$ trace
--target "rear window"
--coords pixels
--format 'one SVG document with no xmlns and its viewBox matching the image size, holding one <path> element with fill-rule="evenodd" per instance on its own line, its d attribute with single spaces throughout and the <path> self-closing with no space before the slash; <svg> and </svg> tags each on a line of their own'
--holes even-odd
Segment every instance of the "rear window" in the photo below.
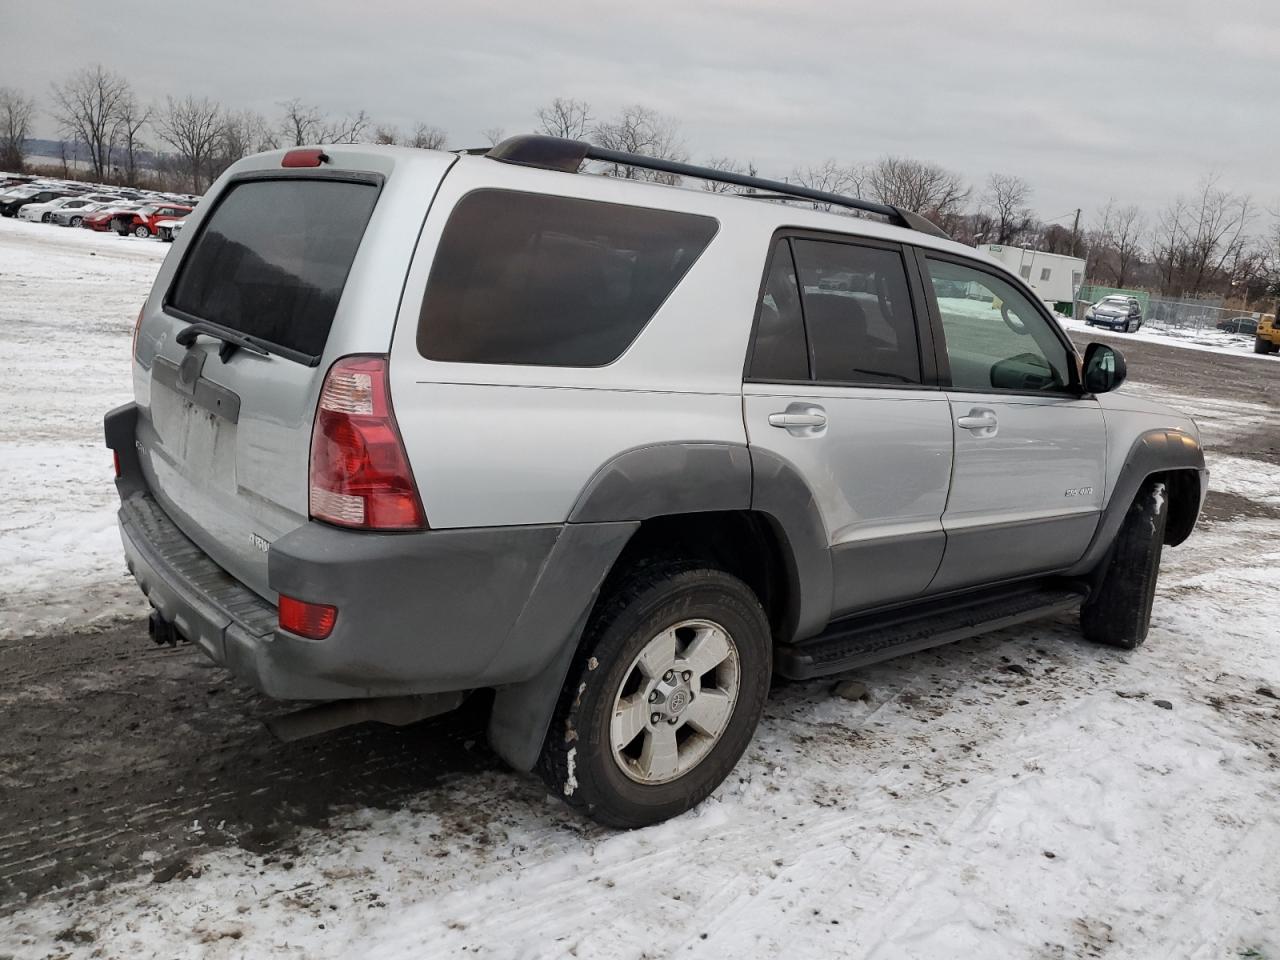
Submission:
<svg viewBox="0 0 1280 960">
<path fill-rule="evenodd" d="M 194 319 L 212 322 L 311 357 L 322 354 L 345 282 L 379 192 L 375 184 L 315 179 L 244 181 L 229 188 L 202 227 L 184 261 L 167 304 Z"/>
<path fill-rule="evenodd" d="M 600 366 L 616 360 L 640 332 L 715 235 L 717 221 L 702 216 L 585 200 L 501 190 L 479 190 L 465 196 L 453 210 L 442 234 L 422 304 L 417 337 L 419 353 L 436 361 L 565 366 Z"/>
</svg>

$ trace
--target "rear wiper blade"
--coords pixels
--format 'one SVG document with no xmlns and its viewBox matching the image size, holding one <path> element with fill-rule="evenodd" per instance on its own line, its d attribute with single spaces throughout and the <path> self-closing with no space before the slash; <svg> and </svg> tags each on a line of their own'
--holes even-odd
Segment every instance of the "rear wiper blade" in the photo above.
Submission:
<svg viewBox="0 0 1280 960">
<path fill-rule="evenodd" d="M 275 352 L 266 345 L 247 335 L 204 321 L 198 321 L 189 324 L 176 335 L 175 339 L 178 344 L 185 347 L 191 346 L 199 336 L 204 335 L 221 341 L 218 357 L 224 362 L 239 348 L 266 357 Z"/>
</svg>

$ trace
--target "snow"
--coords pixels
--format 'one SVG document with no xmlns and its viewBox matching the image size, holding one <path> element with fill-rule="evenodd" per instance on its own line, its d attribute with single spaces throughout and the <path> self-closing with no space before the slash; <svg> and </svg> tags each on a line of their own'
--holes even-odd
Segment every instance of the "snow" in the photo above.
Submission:
<svg viewBox="0 0 1280 960">
<path fill-rule="evenodd" d="M 426 957 L 464 955 L 507 958 L 808 957 L 941 958 L 1277 956 L 1280 952 L 1280 704 L 1280 652 L 1274 618 L 1280 595 L 1280 520 L 1204 524 L 1185 546 L 1166 551 L 1148 643 L 1131 654 L 1084 644 L 1070 618 L 1029 625 L 858 671 L 868 695 L 858 702 L 830 696 L 831 681 L 778 685 L 756 739 L 729 779 L 697 810 L 657 827 L 617 834 L 582 821 L 532 778 L 498 771 L 447 778 L 398 811 L 359 809 L 303 836 L 285 859 L 228 849 L 205 856 L 167 884 L 140 880 L 62 902 L 54 896 L 0 920 L 0 953 L 21 957 Z M 5 489 L 28 491 L 0 527 L 0 621 L 11 635 L 58 623 L 84 623 L 140 608 L 120 563 L 100 414 L 127 398 L 129 325 L 165 246 L 0 220 L 0 387 L 16 428 L 2 439 Z M 1245 434 L 1267 414 L 1263 405 L 1173 397 L 1219 439 Z M 1210 453 L 1214 484 L 1254 498 L 1275 494 L 1275 466 Z M 1134 383 L 1126 387 L 1158 400 L 1159 392 Z"/>
<path fill-rule="evenodd" d="M 0 436 L 0 487 L 11 494 L 0 523 L 0 639 L 44 632 L 53 627 L 95 624 L 145 609 L 124 567 L 114 515 L 118 500 L 112 481 L 112 458 L 103 441 L 102 418 L 108 409 L 132 399 L 129 352 L 133 322 L 169 245 L 160 242 L 0 218 L 0 407 L 6 411 L 7 428 Z"/>
</svg>

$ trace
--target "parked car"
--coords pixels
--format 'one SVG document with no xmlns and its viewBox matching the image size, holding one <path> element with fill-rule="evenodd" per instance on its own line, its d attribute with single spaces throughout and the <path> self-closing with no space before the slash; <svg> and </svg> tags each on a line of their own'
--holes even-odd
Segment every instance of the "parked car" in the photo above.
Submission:
<svg viewBox="0 0 1280 960">
<path fill-rule="evenodd" d="M 271 698 L 327 704 L 272 720 L 286 739 L 369 719 L 401 724 L 455 707 L 474 691 L 490 691 L 488 740 L 513 768 L 538 771 L 559 798 L 606 824 L 631 828 L 677 815 L 703 800 L 737 764 L 762 714 L 773 674 L 800 679 L 827 676 L 992 629 L 1077 609 L 1085 638 L 1131 650 L 1146 638 L 1162 548 L 1183 543 L 1194 527 L 1208 480 L 1196 424 L 1178 411 L 1114 390 L 1126 377 L 1122 354 L 1096 342 L 1083 355 L 1017 274 L 948 238 L 920 215 L 852 197 L 838 201 L 864 218 L 577 172 L 585 161 L 621 158 L 578 141 L 516 136 L 480 156 L 355 144 L 277 151 L 237 161 L 216 183 L 179 256 L 165 259 L 134 329 L 134 401 L 106 414 L 126 563 L 153 607 L 149 628 L 158 642 L 188 641 Z M 833 201 L 804 187 L 750 178 L 760 193 Z M 862 295 L 822 289 L 815 277 L 849 272 Z M 688 166 L 624 154 L 621 163 L 690 176 Z M 989 305 L 936 297 L 958 284 Z"/>
<path fill-rule="evenodd" d="M 135 202 L 122 202 L 107 205 L 91 214 L 85 216 L 82 227 L 96 231 L 103 232 L 115 229 L 115 224 L 118 218 L 122 222 L 131 222 L 133 213 L 143 205 Z"/>
<path fill-rule="evenodd" d="M 119 218 L 113 223 L 113 227 L 118 234 L 123 235 L 131 234 L 138 237 L 149 237 L 155 235 L 155 225 L 162 220 L 181 219 L 191 212 L 192 208 L 184 205 L 168 204 L 150 204 L 139 207 L 129 219 Z"/>
<path fill-rule="evenodd" d="M 1086 310 L 1085 319 L 1086 325 L 1106 327 L 1132 333 L 1141 327 L 1143 320 L 1140 303 L 1136 298 L 1114 295 L 1105 297 Z"/>
<path fill-rule="evenodd" d="M 45 189 L 33 190 L 29 188 L 26 191 L 21 191 L 15 196 L 0 199 L 0 215 L 7 217 L 15 217 L 22 208 L 29 204 L 40 204 L 71 195 L 72 191 L 61 189 Z"/>
<path fill-rule="evenodd" d="M 69 194 L 60 198 L 42 203 L 31 203 L 24 206 L 18 211 L 18 218 L 40 222 L 51 222 L 54 213 L 62 210 L 79 209 L 83 210 L 105 202 L 117 200 L 118 198 L 100 194 Z"/>
<path fill-rule="evenodd" d="M 1254 352 L 1260 354 L 1273 353 L 1280 349 L 1280 327 L 1277 323 L 1276 315 L 1272 314 L 1262 315 L 1255 333 Z"/>
<path fill-rule="evenodd" d="M 81 227 L 85 217 L 98 212 L 108 207 L 116 205 L 119 201 L 103 202 L 88 201 L 84 206 L 68 206 L 57 209 L 51 213 L 49 223 L 60 226 Z"/>
<path fill-rule="evenodd" d="M 1252 335 L 1256 334 L 1259 324 L 1258 320 L 1250 316 L 1240 316 L 1231 318 L 1225 318 L 1217 321 L 1216 328 L 1221 331 L 1239 334 Z"/>
<path fill-rule="evenodd" d="M 181 219 L 166 219 L 157 221 L 154 226 L 157 237 L 164 242 L 173 242 L 178 234 L 182 229 L 185 221 Z"/>
</svg>

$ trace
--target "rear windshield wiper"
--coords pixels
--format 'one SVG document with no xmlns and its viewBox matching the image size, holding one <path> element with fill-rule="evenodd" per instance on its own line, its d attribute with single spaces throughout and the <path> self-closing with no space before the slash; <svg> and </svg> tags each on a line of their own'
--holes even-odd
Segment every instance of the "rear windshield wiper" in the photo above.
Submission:
<svg viewBox="0 0 1280 960">
<path fill-rule="evenodd" d="M 266 357 L 276 352 L 270 346 L 247 335 L 204 321 L 198 321 L 189 324 L 176 335 L 175 339 L 178 344 L 185 347 L 191 346 L 199 336 L 204 335 L 221 341 L 218 357 L 225 363 L 234 352 L 238 348 Z"/>
</svg>

